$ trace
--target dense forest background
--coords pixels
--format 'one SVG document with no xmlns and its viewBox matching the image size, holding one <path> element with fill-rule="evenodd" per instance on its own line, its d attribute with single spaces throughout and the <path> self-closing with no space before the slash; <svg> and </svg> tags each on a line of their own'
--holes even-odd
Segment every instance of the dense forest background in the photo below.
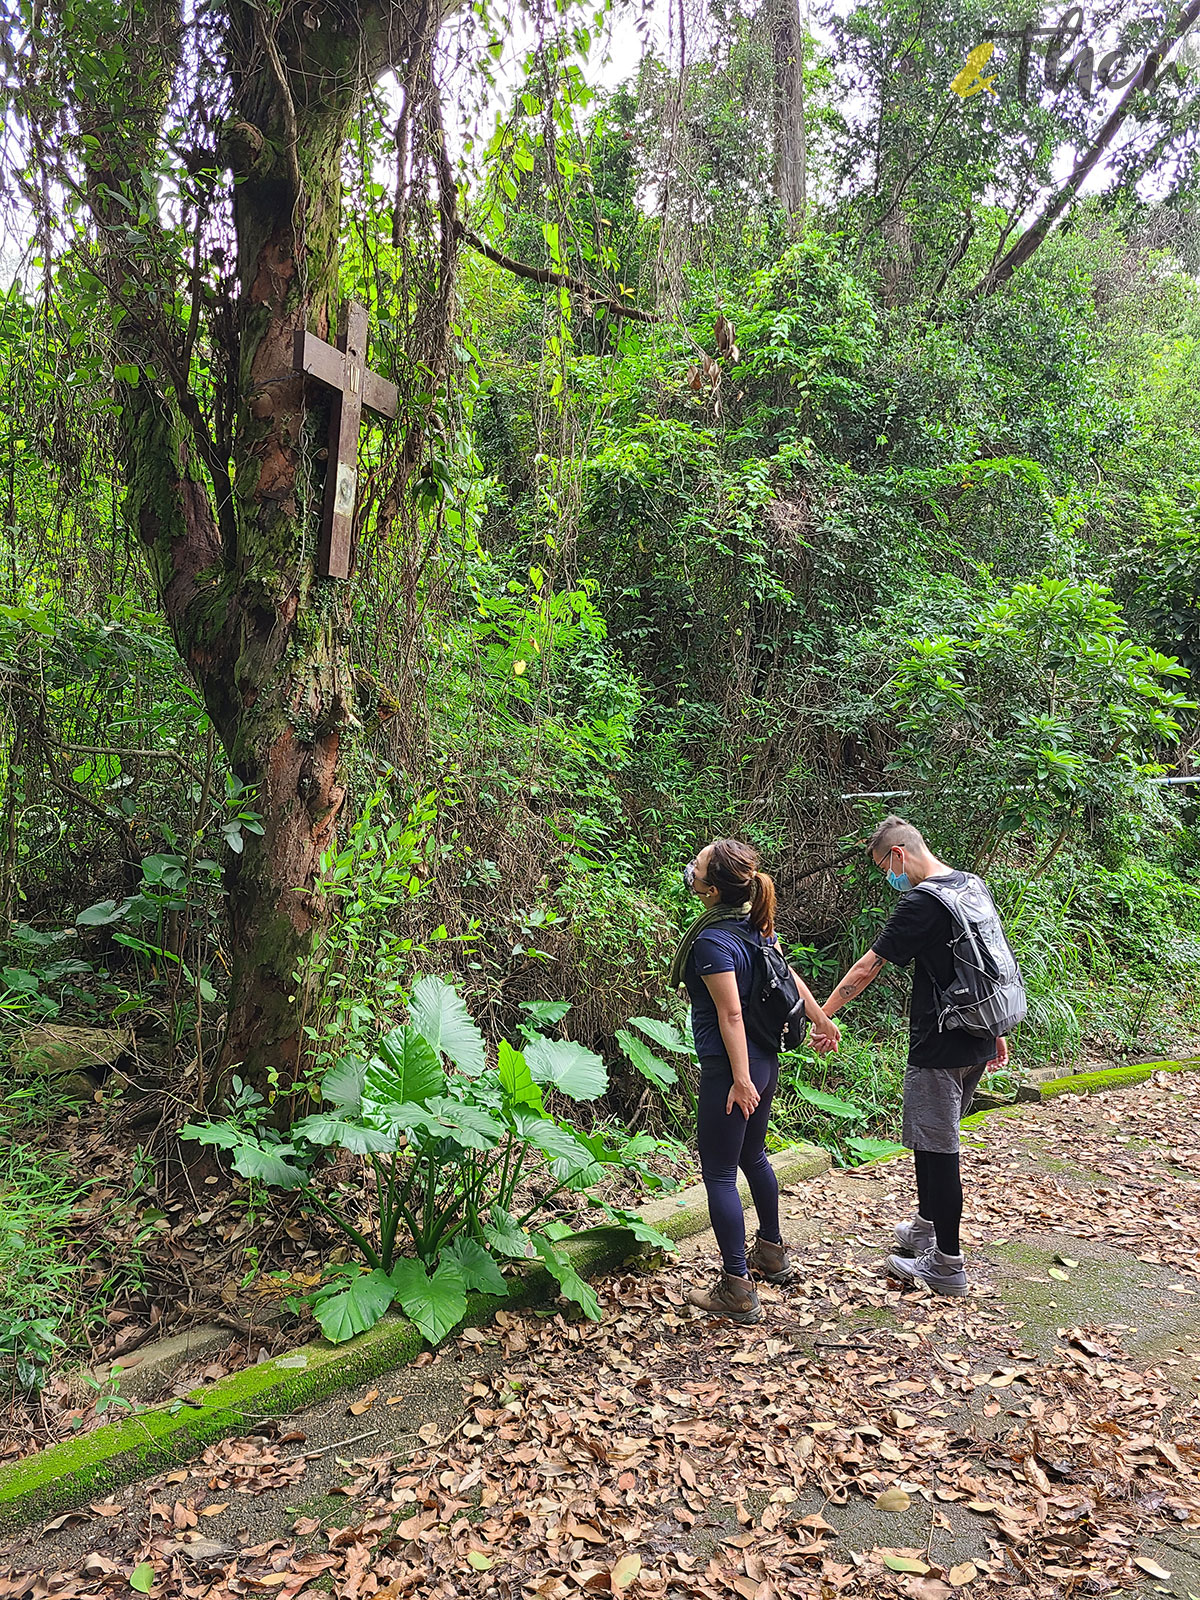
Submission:
<svg viewBox="0 0 1200 1600">
<path fill-rule="evenodd" d="M 488 1039 L 535 1024 L 590 1047 L 611 1069 L 600 1114 L 659 1131 L 682 1128 L 686 1107 L 627 1030 L 631 1015 L 683 1022 L 663 975 L 689 907 L 679 868 L 713 835 L 753 839 L 779 883 L 783 935 L 819 994 L 870 939 L 889 907 L 860 842 L 889 809 L 910 814 L 945 859 L 987 873 L 1031 988 L 1016 1065 L 1175 1050 L 1195 1029 L 1200 928 L 1195 789 L 1154 780 L 1191 774 L 1200 654 L 1200 237 L 1194 68 L 1163 49 L 1125 111 L 1080 53 L 1115 29 L 1134 68 L 1184 14 L 1089 16 L 1087 36 L 1038 42 L 1021 96 L 1012 39 L 991 59 L 995 88 L 950 89 L 971 50 L 1006 18 L 885 1 L 803 17 L 790 6 L 714 4 L 651 32 L 627 80 L 595 87 L 596 18 L 533 18 L 534 43 L 500 68 L 480 69 L 506 48 L 482 12 L 434 56 L 459 212 L 441 211 L 413 150 L 436 124 L 412 83 L 371 93 L 348 115 L 334 222 L 310 209 L 308 247 L 332 261 L 331 304 L 355 296 L 370 308 L 373 365 L 400 382 L 413 445 L 397 477 L 397 427 L 363 429 L 357 567 L 348 584 L 316 579 L 302 593 L 349 673 L 331 813 L 304 890 L 329 908 L 283 981 L 302 1014 L 285 1072 L 226 1029 L 231 984 L 265 961 L 246 932 L 248 884 L 274 827 L 267 775 L 225 693 L 259 670 L 248 631 L 221 681 L 182 638 L 129 441 L 131 415 L 190 419 L 185 392 L 216 420 L 270 415 L 231 380 L 221 349 L 238 304 L 226 205 L 247 131 L 215 98 L 204 115 L 235 147 L 225 166 L 175 138 L 137 196 L 100 226 L 93 178 L 69 181 L 71 149 L 90 151 L 81 102 L 35 61 L 10 127 L 9 271 L 0 318 L 0 701 L 0 1014 L 13 1036 L 43 1023 L 132 1031 L 136 1062 L 96 1091 L 152 1097 L 157 1134 L 253 1085 L 267 1106 L 302 1111 L 316 1077 L 393 1026 L 419 974 L 453 974 Z M 860 1005 L 836 1060 L 793 1059 L 777 1130 L 841 1140 L 849 1103 L 858 1134 L 894 1133 L 907 985 L 896 976 Z M 123 295 L 153 284 L 184 377 L 135 352 Z M 268 588 L 292 554 L 266 541 L 238 569 Z M 289 736 L 313 747 L 326 724 L 290 689 Z M 446 334 L 413 351 L 434 283 Z M 220 500 L 220 451 L 188 468 Z M 295 684 L 316 670 L 289 633 Z M 460 248 L 453 280 L 438 240 Z"/>
</svg>

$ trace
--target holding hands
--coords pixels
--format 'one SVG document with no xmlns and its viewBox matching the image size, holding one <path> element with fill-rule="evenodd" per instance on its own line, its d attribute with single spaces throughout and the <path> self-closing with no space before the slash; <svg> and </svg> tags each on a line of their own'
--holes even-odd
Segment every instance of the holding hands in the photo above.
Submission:
<svg viewBox="0 0 1200 1600">
<path fill-rule="evenodd" d="M 819 1021 L 814 1021 L 811 1036 L 811 1046 L 817 1054 L 823 1056 L 838 1051 L 840 1043 L 841 1030 L 838 1024 L 823 1014 Z"/>
</svg>

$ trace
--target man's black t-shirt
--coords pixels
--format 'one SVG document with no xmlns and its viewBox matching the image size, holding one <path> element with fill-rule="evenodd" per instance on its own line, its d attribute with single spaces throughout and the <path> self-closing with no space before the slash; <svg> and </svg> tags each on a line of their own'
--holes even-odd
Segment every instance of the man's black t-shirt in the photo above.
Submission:
<svg viewBox="0 0 1200 1600">
<path fill-rule="evenodd" d="M 995 1041 L 957 1029 L 939 1030 L 934 988 L 947 988 L 954 976 L 954 963 L 950 945 L 955 927 L 950 912 L 932 895 L 914 890 L 905 894 L 872 949 L 881 958 L 902 968 L 915 961 L 910 1017 L 909 1064 L 916 1067 L 964 1068 L 982 1065 L 995 1057 Z M 957 870 L 936 876 L 958 888 L 965 883 L 965 875 Z"/>
</svg>

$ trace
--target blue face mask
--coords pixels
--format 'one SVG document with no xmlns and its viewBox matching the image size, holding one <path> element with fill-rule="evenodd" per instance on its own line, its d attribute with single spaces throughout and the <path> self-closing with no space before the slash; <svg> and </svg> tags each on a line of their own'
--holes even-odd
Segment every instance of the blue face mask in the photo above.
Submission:
<svg viewBox="0 0 1200 1600">
<path fill-rule="evenodd" d="M 897 874 L 889 869 L 886 875 L 889 885 L 897 891 L 902 893 L 910 890 L 912 886 L 908 877 L 907 873 Z"/>
</svg>

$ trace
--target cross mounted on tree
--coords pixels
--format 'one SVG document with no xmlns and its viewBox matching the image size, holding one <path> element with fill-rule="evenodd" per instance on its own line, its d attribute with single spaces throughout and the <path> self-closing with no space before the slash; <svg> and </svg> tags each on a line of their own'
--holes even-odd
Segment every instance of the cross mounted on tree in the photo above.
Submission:
<svg viewBox="0 0 1200 1600">
<path fill-rule="evenodd" d="M 295 338 L 295 368 L 333 389 L 321 539 L 317 551 L 317 569 L 320 574 L 341 579 L 350 577 L 353 529 L 357 492 L 357 454 L 363 406 L 391 419 L 398 413 L 398 387 L 367 367 L 367 310 L 361 303 L 351 300 L 344 314 L 344 330 L 335 346 L 307 331 L 298 331 Z"/>
</svg>

